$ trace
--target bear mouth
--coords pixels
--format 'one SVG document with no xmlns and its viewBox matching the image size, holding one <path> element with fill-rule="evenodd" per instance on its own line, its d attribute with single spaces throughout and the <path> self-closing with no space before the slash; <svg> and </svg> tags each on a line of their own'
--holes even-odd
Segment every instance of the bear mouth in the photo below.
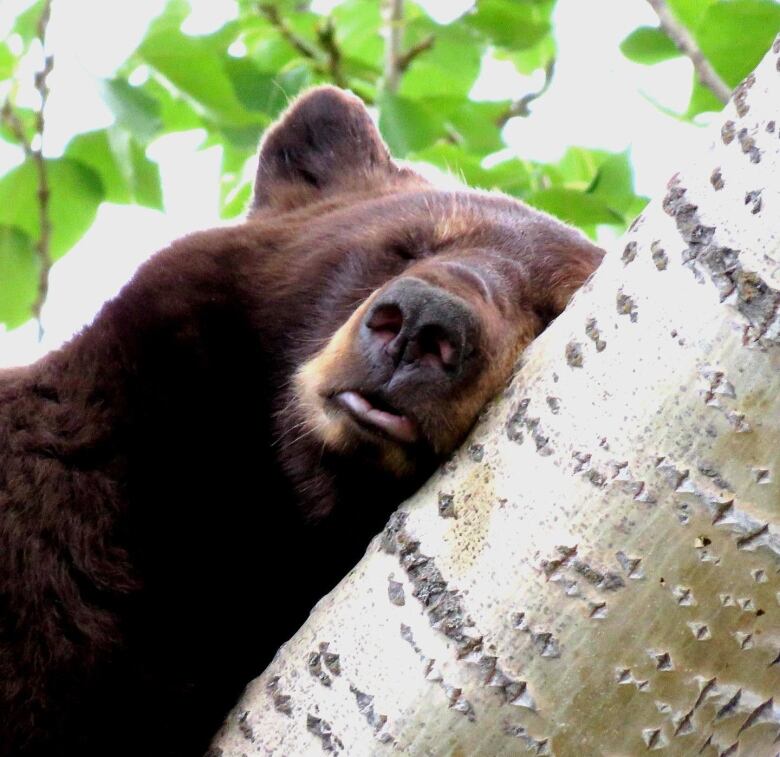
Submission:
<svg viewBox="0 0 780 757">
<path fill-rule="evenodd" d="M 367 396 L 352 390 L 338 392 L 330 399 L 341 409 L 359 426 L 369 432 L 402 444 L 413 444 L 419 440 L 419 431 L 417 425 L 412 419 L 396 410 L 386 402 L 375 396 Z"/>
</svg>

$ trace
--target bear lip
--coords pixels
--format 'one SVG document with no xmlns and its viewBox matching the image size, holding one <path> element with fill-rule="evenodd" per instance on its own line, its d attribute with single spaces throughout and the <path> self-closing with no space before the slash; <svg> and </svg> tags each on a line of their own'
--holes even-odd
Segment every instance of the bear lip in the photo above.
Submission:
<svg viewBox="0 0 780 757">
<path fill-rule="evenodd" d="M 362 426 L 367 426 L 372 430 L 378 429 L 394 440 L 402 443 L 411 444 L 417 441 L 419 434 L 415 423 L 408 417 L 391 411 L 387 409 L 380 409 L 372 404 L 366 397 L 355 391 L 338 392 L 333 399 L 339 406 L 347 411 L 352 418 Z"/>
</svg>

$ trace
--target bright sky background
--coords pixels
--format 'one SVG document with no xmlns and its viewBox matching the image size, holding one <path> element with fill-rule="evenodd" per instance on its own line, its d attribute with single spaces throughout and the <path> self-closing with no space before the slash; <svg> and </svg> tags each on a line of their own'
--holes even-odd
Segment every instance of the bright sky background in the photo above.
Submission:
<svg viewBox="0 0 780 757">
<path fill-rule="evenodd" d="M 680 59 L 645 68 L 628 62 L 619 51 L 619 42 L 638 25 L 655 25 L 655 15 L 645 0 L 558 0 L 555 23 L 559 52 L 553 84 L 545 96 L 533 104 L 533 117 L 513 120 L 506 128 L 506 139 L 523 157 L 545 161 L 557 160 L 570 144 L 613 150 L 632 149 L 638 190 L 651 197 L 658 194 L 700 136 L 700 129 L 661 114 L 650 99 L 679 113 L 687 105 L 692 77 L 689 61 Z M 158 138 L 148 150 L 150 157 L 160 163 L 166 212 L 108 204 L 101 205 L 96 222 L 80 243 L 52 268 L 49 297 L 43 312 L 44 338 L 39 342 L 36 324 L 30 323 L 9 333 L 0 332 L 0 366 L 27 363 L 60 344 L 92 319 L 102 303 L 115 294 L 146 258 L 169 241 L 192 230 L 220 224 L 218 205 L 220 147 L 197 151 L 203 132 L 190 132 Z M 111 75 L 139 43 L 150 20 L 162 9 L 166 0 L 131 0 L 125 3 L 102 0 L 55 1 L 49 36 L 55 60 L 47 118 L 45 153 L 57 157 L 71 137 L 80 132 L 110 125 L 112 116 L 98 95 L 97 80 Z M 534 89 L 507 64 L 487 61 L 472 95 L 481 100 L 506 94 L 509 82 L 516 81 L 519 93 Z M 192 0 L 193 13 L 185 25 L 186 33 L 206 33 L 217 28 L 235 13 L 234 0 Z M 470 0 L 418 0 L 440 21 L 448 20 L 472 4 Z M 30 4 L 30 0 L 0 0 L 0 39 L 4 39 L 18 10 Z M 0 176 L 21 160 L 20 152 L 0 140 Z M 326 10 L 335 0 L 315 0 L 315 8 Z"/>
</svg>

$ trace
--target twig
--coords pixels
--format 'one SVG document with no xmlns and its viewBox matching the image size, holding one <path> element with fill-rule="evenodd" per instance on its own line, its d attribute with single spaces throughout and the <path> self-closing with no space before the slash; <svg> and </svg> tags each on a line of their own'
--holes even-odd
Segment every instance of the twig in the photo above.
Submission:
<svg viewBox="0 0 780 757">
<path fill-rule="evenodd" d="M 286 41 L 304 57 L 314 61 L 319 61 L 319 57 L 318 50 L 307 41 L 295 33 L 281 16 L 276 6 L 272 3 L 259 3 L 258 8 L 260 13 L 280 34 Z"/>
<path fill-rule="evenodd" d="M 330 76 L 333 82 L 338 86 L 344 88 L 348 86 L 346 78 L 341 68 L 341 53 L 336 40 L 336 31 L 331 17 L 327 17 L 323 23 L 317 29 L 317 37 L 320 45 L 326 56 L 326 64 L 327 72 Z"/>
<path fill-rule="evenodd" d="M 32 309 L 33 313 L 39 324 L 39 339 L 42 335 L 41 311 L 48 293 L 50 271 L 52 263 L 50 248 L 52 226 L 49 214 L 50 192 L 47 167 L 43 152 L 43 141 L 45 125 L 45 112 L 49 91 L 47 79 L 53 68 L 54 63 L 53 56 L 45 54 L 46 35 L 50 18 L 52 0 L 46 0 L 37 25 L 37 35 L 44 53 L 43 67 L 35 74 L 34 83 L 40 99 L 36 115 L 35 127 L 38 143 L 32 150 L 31 156 L 35 164 L 38 177 L 38 187 L 37 191 L 39 220 L 39 236 L 36 247 L 40 263 L 38 290 Z"/>
<path fill-rule="evenodd" d="M 0 118 L 7 126 L 24 151 L 26 157 L 31 158 L 33 154 L 32 144 L 25 133 L 23 124 L 9 100 L 7 100 L 0 110 Z"/>
<path fill-rule="evenodd" d="M 397 68 L 399 73 L 405 72 L 410 65 L 419 55 L 432 48 L 435 43 L 435 35 L 430 34 L 411 47 L 398 58 Z"/>
<path fill-rule="evenodd" d="M 384 90 L 391 94 L 396 92 L 399 86 L 402 70 L 403 18 L 403 0 L 384 0 L 383 10 L 386 29 L 386 37 L 384 67 Z"/>
<path fill-rule="evenodd" d="M 720 77 L 698 47 L 695 41 L 686 28 L 675 19 L 665 0 L 647 0 L 657 14 L 662 29 L 673 42 L 680 52 L 691 60 L 700 82 L 714 93 L 717 98 L 724 104 L 730 99 L 732 90 Z"/>
<path fill-rule="evenodd" d="M 277 7 L 273 3 L 261 2 L 257 6 L 260 13 L 300 55 L 312 61 L 319 70 L 329 76 L 337 86 L 346 87 L 347 81 L 341 67 L 342 56 L 337 44 L 333 22 L 329 16 L 316 30 L 318 46 L 312 45 L 309 41 L 295 33 L 279 12 Z"/>
<path fill-rule="evenodd" d="M 553 79 L 555 68 L 555 60 L 553 57 L 545 67 L 545 78 L 543 83 L 539 90 L 528 93 L 522 97 L 512 102 L 506 110 L 497 118 L 497 125 L 502 128 L 512 117 L 528 117 L 530 114 L 530 104 L 535 100 L 542 96 L 548 89 Z"/>
</svg>

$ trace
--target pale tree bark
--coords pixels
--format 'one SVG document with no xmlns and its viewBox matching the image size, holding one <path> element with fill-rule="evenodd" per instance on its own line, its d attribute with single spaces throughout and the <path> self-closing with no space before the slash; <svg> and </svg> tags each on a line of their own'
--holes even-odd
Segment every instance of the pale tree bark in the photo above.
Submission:
<svg viewBox="0 0 780 757">
<path fill-rule="evenodd" d="M 463 448 L 412 500 L 402 507 L 353 572 L 316 607 L 309 620 L 247 691 L 215 741 L 214 754 L 487 755 L 633 755 L 658 750 L 667 755 L 775 755 L 780 749 L 780 127 L 780 38 L 757 70 L 738 89 L 708 150 L 670 182 L 667 195 L 651 204 L 570 307 L 527 351 L 508 391 L 489 407 Z"/>
</svg>

